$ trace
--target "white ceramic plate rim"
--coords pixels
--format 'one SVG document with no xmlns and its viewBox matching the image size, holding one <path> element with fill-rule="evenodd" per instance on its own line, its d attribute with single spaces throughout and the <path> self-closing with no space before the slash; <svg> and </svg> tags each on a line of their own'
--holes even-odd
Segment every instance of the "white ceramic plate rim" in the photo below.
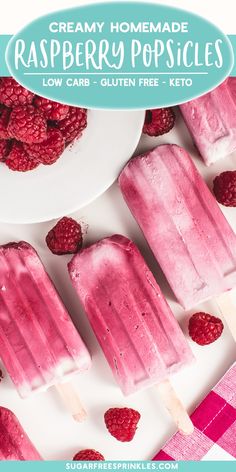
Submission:
<svg viewBox="0 0 236 472">
<path fill-rule="evenodd" d="M 0 222 L 14 224 L 30 224 L 48 221 L 73 213 L 86 206 L 97 198 L 109 188 L 117 178 L 121 170 L 136 149 L 141 135 L 144 119 L 144 111 L 118 111 L 88 110 L 88 126 L 82 138 L 66 149 L 61 158 L 51 166 L 41 166 L 35 170 L 24 174 L 11 171 L 2 164 L 0 170 L 0 180 L 6 178 L 5 187 L 0 190 Z M 84 167 L 83 156 L 88 159 L 88 168 L 94 166 L 94 176 L 92 171 L 88 176 L 89 170 L 85 168 L 79 174 L 80 168 Z M 108 157 L 109 151 L 111 155 L 108 167 L 105 161 L 99 159 L 104 156 Z M 103 147 L 97 146 L 92 137 L 96 135 Z M 58 197 L 62 197 L 60 193 L 60 188 L 64 192 L 65 200 L 57 202 Z M 39 188 L 34 195 L 34 190 L 41 185 L 42 181 L 42 200 Z M 75 173 L 78 172 L 78 188 L 76 190 Z M 70 186 L 69 176 L 72 176 L 73 186 Z M 55 187 L 54 176 L 59 185 Z M 81 153 L 81 160 L 75 158 Z M 34 204 L 39 208 L 34 212 Z M 22 183 L 22 191 L 19 182 L 20 178 Z M 87 182 L 83 178 L 83 171 L 85 171 L 85 178 Z M 46 184 L 43 190 L 44 176 Z M 33 188 L 33 197 L 29 198 Z M 14 209 L 14 198 L 16 203 L 16 209 Z M 79 192 L 82 183 L 82 193 Z M 42 209 L 40 205 L 40 198 L 42 202 Z M 71 191 L 71 200 L 68 196 Z M 13 186 L 13 193 L 10 192 Z"/>
</svg>

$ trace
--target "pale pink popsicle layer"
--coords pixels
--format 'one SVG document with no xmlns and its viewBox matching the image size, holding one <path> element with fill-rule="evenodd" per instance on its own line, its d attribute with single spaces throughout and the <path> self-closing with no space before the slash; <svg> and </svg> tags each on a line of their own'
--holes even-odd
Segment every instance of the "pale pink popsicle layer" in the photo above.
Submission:
<svg viewBox="0 0 236 472">
<path fill-rule="evenodd" d="M 140 226 L 176 297 L 184 308 L 190 308 L 205 300 L 230 289 L 236 285 L 236 237 L 234 233 L 204 181 L 198 172 L 191 158 L 185 150 L 175 145 L 162 145 L 145 155 L 132 159 L 126 166 L 120 175 L 119 182 L 123 195 L 130 209 Z"/>
<path fill-rule="evenodd" d="M 44 268 L 35 250 L 26 242 L 12 243 L 0 247 L 0 356 L 20 395 L 24 398 L 31 393 L 40 389 L 45 389 L 51 385 L 63 381 L 66 377 L 89 368 L 90 364 L 90 356 L 85 346 L 73 324 L 56 290 Z"/>
<path fill-rule="evenodd" d="M 235 103 L 236 106 L 236 77 L 230 77 L 228 78 L 228 82 L 227 84 L 229 88 L 230 92 Z"/>
<path fill-rule="evenodd" d="M 172 372 L 176 371 L 193 358 L 185 338 L 157 284 L 136 246 L 128 239 L 118 234 L 100 241 L 79 253 L 72 260 L 69 265 L 69 271 L 72 282 L 81 300 L 90 322 L 115 377 L 125 395 L 132 393 L 137 390 L 162 381 Z"/>
<path fill-rule="evenodd" d="M 236 103 L 231 94 L 227 80 L 213 91 L 201 97 L 181 105 L 180 106 L 181 111 L 186 124 L 201 155 L 206 164 L 209 165 L 226 156 L 236 150 Z"/>
<path fill-rule="evenodd" d="M 3 407 L 0 407 L 0 460 L 23 461 L 28 460 L 32 461 L 37 460 L 42 460 L 39 454 L 32 443 L 20 424 L 17 418 L 13 413 L 13 412 Z"/>
</svg>

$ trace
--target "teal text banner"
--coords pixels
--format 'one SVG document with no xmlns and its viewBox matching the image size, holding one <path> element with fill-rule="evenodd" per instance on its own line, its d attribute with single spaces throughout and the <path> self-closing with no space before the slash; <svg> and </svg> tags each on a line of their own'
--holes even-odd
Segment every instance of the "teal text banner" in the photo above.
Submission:
<svg viewBox="0 0 236 472">
<path fill-rule="evenodd" d="M 231 43 L 233 51 L 234 58 L 234 62 L 233 67 L 230 74 L 232 76 L 236 76 L 236 35 L 228 35 L 228 37 Z"/>
<path fill-rule="evenodd" d="M 91 108 L 124 109 L 154 108 L 179 104 L 201 95 L 214 88 L 228 76 L 236 71 L 234 63 L 234 47 L 236 50 L 236 41 L 234 36 L 228 37 L 214 25 L 203 18 L 184 10 L 146 2 L 111 2 L 78 7 L 60 11 L 38 18 L 11 38 L 4 36 L 0 37 L 0 75 L 12 75 L 16 80 L 27 88 L 38 94 L 63 103 Z"/>
<path fill-rule="evenodd" d="M 11 74 L 7 65 L 5 56 L 8 43 L 12 37 L 12 35 L 1 35 L 0 33 L 0 77 L 8 76 L 12 75 Z M 232 47 L 233 53 L 234 58 L 236 58 L 236 34 L 234 35 L 228 35 L 228 37 L 230 41 Z M 230 76 L 236 76 L 236 61 L 235 59 L 233 66 L 233 67 L 230 73 Z"/>
<path fill-rule="evenodd" d="M 118 472 L 149 471 L 172 472 L 170 471 L 187 472 L 235 472 L 235 461 L 206 461 L 194 462 L 190 461 L 180 462 L 174 462 L 131 461 L 77 462 L 52 461 L 32 462 L 7 462 L 1 461 L 1 470 L 4 472 L 33 472 L 55 472 L 78 471 L 114 471 Z"/>
<path fill-rule="evenodd" d="M 7 65 L 5 56 L 6 52 L 7 46 L 9 42 L 12 37 L 12 35 L 0 35 L 0 76 L 2 77 L 11 75 Z"/>
</svg>

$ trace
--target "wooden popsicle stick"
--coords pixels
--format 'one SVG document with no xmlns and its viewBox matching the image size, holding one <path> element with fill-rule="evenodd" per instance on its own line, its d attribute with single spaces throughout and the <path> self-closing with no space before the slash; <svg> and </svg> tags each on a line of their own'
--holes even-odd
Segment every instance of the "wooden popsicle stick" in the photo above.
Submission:
<svg viewBox="0 0 236 472">
<path fill-rule="evenodd" d="M 176 394 L 169 380 L 167 378 L 166 380 L 157 385 L 157 389 L 166 408 L 169 412 L 171 416 L 176 424 L 180 432 L 185 435 L 189 435 L 193 433 L 194 429 L 194 426 L 187 412 L 179 399 Z"/>
<path fill-rule="evenodd" d="M 61 383 L 63 384 L 59 384 L 55 385 L 55 389 L 56 388 L 68 410 L 72 415 L 75 421 L 79 422 L 83 422 L 86 419 L 87 415 L 82 405 L 78 394 L 70 383 Z"/>
<path fill-rule="evenodd" d="M 224 318 L 228 326 L 235 341 L 236 343 L 236 302 L 233 301 L 232 296 L 233 294 L 236 298 L 236 293 L 235 289 L 228 292 L 226 292 L 222 294 L 216 298 L 216 302 L 222 315 Z"/>
</svg>

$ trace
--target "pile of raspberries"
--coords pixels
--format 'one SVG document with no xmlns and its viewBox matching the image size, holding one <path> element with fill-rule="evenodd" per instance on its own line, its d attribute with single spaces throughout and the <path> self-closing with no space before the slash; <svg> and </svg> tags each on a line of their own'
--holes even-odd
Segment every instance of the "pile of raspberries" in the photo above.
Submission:
<svg viewBox="0 0 236 472">
<path fill-rule="evenodd" d="M 87 110 L 82 108 L 61 104 L 39 96 L 35 95 L 16 82 L 12 77 L 0 78 L 0 162 L 6 164 L 8 168 L 14 171 L 26 172 L 34 169 L 41 164 L 46 165 L 50 165 L 56 162 L 63 152 L 66 146 L 81 137 L 83 131 L 87 125 Z"/>
</svg>

